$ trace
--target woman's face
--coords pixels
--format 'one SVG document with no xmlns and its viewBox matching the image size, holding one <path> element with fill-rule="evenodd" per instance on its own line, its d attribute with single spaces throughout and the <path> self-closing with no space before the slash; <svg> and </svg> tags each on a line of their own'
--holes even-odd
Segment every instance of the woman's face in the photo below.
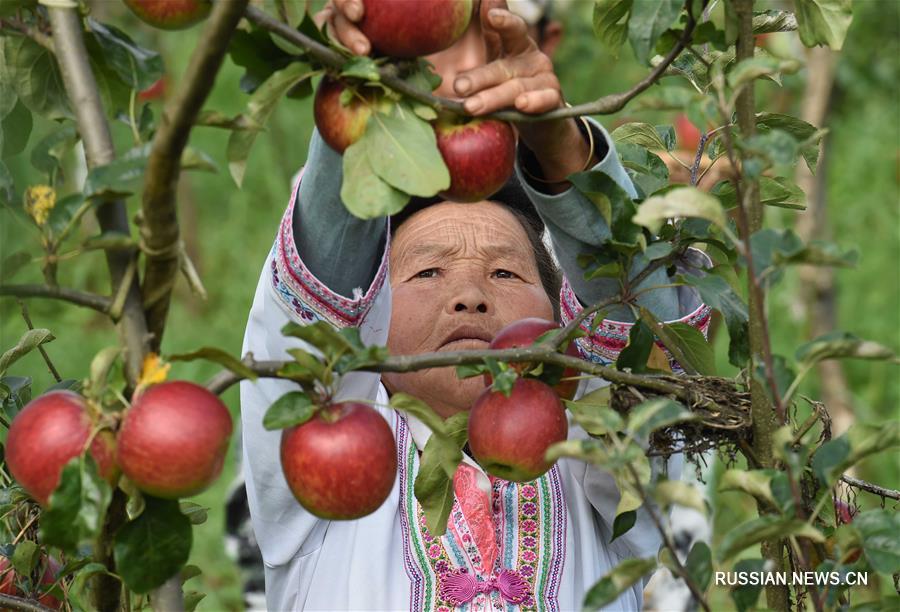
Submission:
<svg viewBox="0 0 900 612">
<path fill-rule="evenodd" d="M 542 286 L 533 249 L 522 226 L 515 216 L 501 205 L 488 202 L 461 204 L 448 202 L 431 206 L 413 215 L 394 234 L 390 257 L 390 279 L 392 291 L 392 313 L 388 343 L 389 352 L 396 355 L 430 352 L 484 349 L 497 332 L 511 322 L 528 317 L 554 318 L 551 303 Z M 459 381 L 452 366 L 404 374 L 385 373 L 383 379 L 390 392 L 406 392 L 424 401 L 444 417 L 469 408 L 484 386 L 481 376 Z"/>
</svg>

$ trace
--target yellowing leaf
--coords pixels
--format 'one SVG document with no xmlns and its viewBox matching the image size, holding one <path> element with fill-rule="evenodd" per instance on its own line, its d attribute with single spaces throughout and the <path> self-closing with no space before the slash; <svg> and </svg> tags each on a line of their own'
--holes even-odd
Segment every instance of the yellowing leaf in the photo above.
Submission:
<svg viewBox="0 0 900 612">
<path fill-rule="evenodd" d="M 45 185 L 35 185 L 29 187 L 25 193 L 25 207 L 26 211 L 35 221 L 39 227 L 43 227 L 56 203 L 56 192 L 51 186 Z"/>
<path fill-rule="evenodd" d="M 162 360 L 157 353 L 150 353 L 144 358 L 141 375 L 137 385 L 142 387 L 166 381 L 171 364 Z"/>
</svg>

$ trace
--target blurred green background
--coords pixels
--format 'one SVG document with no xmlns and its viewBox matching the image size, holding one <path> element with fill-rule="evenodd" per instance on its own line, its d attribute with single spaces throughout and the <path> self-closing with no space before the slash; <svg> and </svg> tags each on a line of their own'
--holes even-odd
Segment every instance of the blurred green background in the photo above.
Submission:
<svg viewBox="0 0 900 612">
<path fill-rule="evenodd" d="M 827 171 L 827 209 L 832 237 L 843 247 L 859 247 L 861 254 L 857 269 L 836 271 L 838 328 L 900 350 L 900 102 L 897 87 L 900 64 L 900 2 L 871 0 L 854 4 L 855 18 L 837 65 L 836 87 L 828 120 L 830 161 Z M 311 100 L 283 100 L 251 153 L 242 189 L 238 189 L 228 175 L 225 148 L 229 132 L 199 127 L 191 134 L 191 145 L 216 159 L 219 173 L 184 173 L 179 188 L 179 212 L 183 237 L 208 291 L 208 300 L 200 301 L 179 278 L 163 347 L 165 354 L 184 352 L 203 346 L 217 346 L 238 355 L 256 283 L 289 196 L 290 178 L 303 164 L 312 127 Z M 569 102 L 580 103 L 627 88 L 644 74 L 626 46 L 618 59 L 603 52 L 592 37 L 589 0 L 573 0 L 564 15 L 565 38 L 554 60 Z M 199 610 L 241 610 L 239 575 L 223 549 L 223 501 L 235 474 L 235 463 L 230 459 L 219 483 L 194 501 L 210 508 L 208 523 L 196 528 L 192 561 L 204 571 L 187 586 L 208 593 Z M 58 338 L 45 348 L 64 377 L 83 378 L 92 355 L 116 341 L 115 333 L 103 315 L 50 301 L 30 300 L 28 306 L 35 326 L 50 328 Z M 844 366 L 856 420 L 871 423 L 899 418 L 900 386 L 896 368 L 883 363 L 846 362 Z M 115 1 L 91 2 L 95 15 L 124 29 L 140 43 L 163 52 L 171 85 L 176 88 L 200 29 L 169 33 L 156 31 L 138 23 Z M 792 270 L 770 295 L 769 310 L 775 352 L 791 358 L 796 347 L 812 338 L 798 306 L 799 278 Z M 107 269 L 101 254 L 93 253 L 60 265 L 60 285 L 108 294 Z M 807 73 L 786 78 L 783 87 L 764 81 L 757 88 L 759 109 L 798 115 Z M 237 86 L 243 70 L 227 59 L 206 107 L 231 116 L 244 110 L 248 97 Z M 37 234 L 6 212 L 0 212 L 0 257 L 25 248 L 38 255 Z M 30 149 L 53 124 L 36 124 L 25 152 L 7 161 L 20 193 L 26 185 L 45 181 L 29 164 Z M 15 299 L 0 299 L 0 348 L 10 347 L 26 329 Z M 749 509 L 738 493 L 715 496 L 716 535 Z M 897 460 L 876 459 L 860 467 L 859 476 L 896 489 L 899 484 Z M 35 395 L 53 382 L 37 352 L 16 364 L 11 374 L 33 376 Z M 674 113 L 635 111 L 633 103 L 620 114 L 602 119 L 610 128 L 627 119 L 660 124 L 674 121 Z M 170 376 L 203 382 L 219 369 L 203 362 L 174 364 Z M 774 34 L 765 43 L 782 53 L 799 54 L 803 52 L 793 34 Z M 776 209 L 767 210 L 769 226 L 794 227 L 798 213 Z M 67 163 L 68 191 L 80 190 L 83 177 L 73 156 Z M 131 146 L 130 132 L 123 123 L 114 124 L 120 154 Z M 726 358 L 726 333 L 716 337 L 721 373 L 732 374 Z M 15 282 L 42 282 L 37 265 L 18 273 Z M 239 413 L 237 387 L 223 395 L 234 416 Z M 801 392 L 816 398 L 820 381 L 811 375 Z M 92 219 L 82 227 L 82 238 L 98 233 Z M 877 500 L 860 494 L 862 508 L 873 508 Z M 131 216 L 137 209 L 137 198 L 130 198 Z M 728 514 L 729 524 L 720 525 L 719 517 Z M 235 437 L 232 458 L 241 442 Z M 161 104 L 152 105 L 157 118 Z M 663 84 L 678 86 L 670 77 Z"/>
</svg>

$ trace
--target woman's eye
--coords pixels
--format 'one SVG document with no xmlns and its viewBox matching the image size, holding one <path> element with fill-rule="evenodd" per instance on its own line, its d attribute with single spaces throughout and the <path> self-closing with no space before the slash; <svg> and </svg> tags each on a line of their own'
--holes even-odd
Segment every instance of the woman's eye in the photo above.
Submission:
<svg viewBox="0 0 900 612">
<path fill-rule="evenodd" d="M 493 272 L 493 276 L 496 278 L 507 279 L 511 279 L 516 277 L 515 274 L 507 270 L 502 269 L 498 269 Z"/>
<path fill-rule="evenodd" d="M 433 278 L 437 276 L 438 272 L 437 268 L 429 268 L 431 269 L 426 269 L 416 273 L 415 278 Z"/>
</svg>

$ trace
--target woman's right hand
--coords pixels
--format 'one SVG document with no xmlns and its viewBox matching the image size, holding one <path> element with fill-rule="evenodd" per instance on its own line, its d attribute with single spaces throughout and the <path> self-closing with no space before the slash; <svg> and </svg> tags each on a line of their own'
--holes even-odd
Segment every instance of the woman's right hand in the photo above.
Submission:
<svg viewBox="0 0 900 612">
<path fill-rule="evenodd" d="M 344 46 L 356 55 L 367 55 L 371 50 L 371 43 L 356 25 L 362 20 L 364 12 L 363 0 L 329 0 L 326 6 L 313 17 L 319 28 L 325 27 L 329 37 Z"/>
</svg>

